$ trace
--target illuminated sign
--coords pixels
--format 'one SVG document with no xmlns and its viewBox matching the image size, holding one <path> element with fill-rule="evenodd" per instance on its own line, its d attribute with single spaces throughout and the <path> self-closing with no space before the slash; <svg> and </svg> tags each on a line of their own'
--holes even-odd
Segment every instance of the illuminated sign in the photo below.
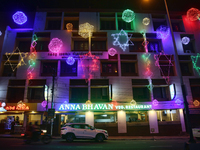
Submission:
<svg viewBox="0 0 200 150">
<path fill-rule="evenodd" d="M 88 104 L 78 104 L 72 103 L 74 104 L 64 103 L 66 104 L 61 104 L 58 109 L 60 111 L 71 111 L 84 110 L 82 111 L 87 110 L 95 110 L 93 111 L 98 110 L 133 110 L 144 109 L 148 110 L 152 108 L 152 105 L 138 105 L 124 104 L 120 104 L 116 105 L 111 103 L 110 104 L 106 103 L 102 103 Z"/>
<path fill-rule="evenodd" d="M 168 87 L 170 88 L 170 92 L 171 100 L 172 100 L 176 97 L 176 93 L 175 84 L 172 84 Z"/>
<path fill-rule="evenodd" d="M 29 106 L 28 106 L 21 101 L 17 103 L 17 106 L 6 106 L 5 109 L 7 110 L 11 110 L 9 111 L 14 110 L 19 110 L 20 112 L 20 110 L 24 111 L 25 110 L 29 110 L 30 109 Z"/>
<path fill-rule="evenodd" d="M 5 109 L 4 108 L 6 104 L 5 102 L 0 102 L 0 112 L 4 112 L 8 110 Z"/>
</svg>

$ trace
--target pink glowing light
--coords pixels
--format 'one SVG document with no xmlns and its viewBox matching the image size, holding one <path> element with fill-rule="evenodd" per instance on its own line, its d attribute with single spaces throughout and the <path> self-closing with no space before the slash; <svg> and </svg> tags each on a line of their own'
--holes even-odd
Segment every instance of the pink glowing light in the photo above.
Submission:
<svg viewBox="0 0 200 150">
<path fill-rule="evenodd" d="M 44 107 L 45 108 L 47 104 L 47 101 L 44 100 L 41 104 L 43 108 Z"/>
<path fill-rule="evenodd" d="M 108 51 L 108 53 L 110 56 L 114 56 L 117 52 L 116 49 L 112 48 L 111 47 Z"/>
<path fill-rule="evenodd" d="M 59 52 L 61 48 L 63 45 L 63 44 L 62 40 L 61 40 L 57 38 L 53 38 L 50 42 L 48 46 L 49 50 L 54 53 L 55 53 Z"/>
<path fill-rule="evenodd" d="M 159 103 L 155 98 L 152 102 L 152 103 L 154 106 L 158 106 L 158 102 Z"/>
</svg>

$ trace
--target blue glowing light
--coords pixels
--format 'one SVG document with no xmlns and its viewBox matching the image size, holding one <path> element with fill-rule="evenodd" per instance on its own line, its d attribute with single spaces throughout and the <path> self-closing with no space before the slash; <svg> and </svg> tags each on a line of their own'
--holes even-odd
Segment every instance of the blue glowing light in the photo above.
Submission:
<svg viewBox="0 0 200 150">
<path fill-rule="evenodd" d="M 70 57 L 67 58 L 66 63 L 69 65 L 73 65 L 75 61 L 75 59 L 74 58 L 70 56 Z"/>
<path fill-rule="evenodd" d="M 119 33 L 113 34 L 110 35 L 113 36 L 115 41 L 113 43 L 114 46 L 119 46 L 124 52 L 126 50 L 126 46 L 127 47 L 130 45 L 134 45 L 132 41 L 129 39 L 133 36 L 132 35 L 131 33 L 130 36 L 122 29 Z"/>
<path fill-rule="evenodd" d="M 157 34 L 157 38 L 164 39 L 165 39 L 169 36 L 170 32 L 170 31 L 169 27 L 163 25 L 159 26 L 156 30 Z"/>
<path fill-rule="evenodd" d="M 24 24 L 27 20 L 27 16 L 22 12 L 21 11 L 17 11 L 12 17 L 15 23 L 19 24 L 20 25 Z"/>
<path fill-rule="evenodd" d="M 190 42 L 190 38 L 188 37 L 184 37 L 182 38 L 182 42 L 185 46 L 186 45 Z"/>
</svg>

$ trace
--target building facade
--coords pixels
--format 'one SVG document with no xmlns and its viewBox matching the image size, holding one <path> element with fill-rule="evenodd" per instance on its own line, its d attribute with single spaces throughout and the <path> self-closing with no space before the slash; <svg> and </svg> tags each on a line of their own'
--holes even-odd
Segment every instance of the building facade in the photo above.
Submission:
<svg viewBox="0 0 200 150">
<path fill-rule="evenodd" d="M 175 53 L 171 34 L 169 28 L 169 23 L 166 18 L 166 14 L 139 13 L 135 13 L 130 10 L 122 11 L 104 11 L 96 12 L 59 10 L 61 11 L 43 10 L 38 10 L 35 15 L 33 28 L 20 28 L 14 29 L 8 26 L 5 33 L 1 56 L 0 98 L 2 106 L 2 112 L 0 115 L 0 119 L 8 123 L 8 119 L 18 115 L 20 124 L 25 127 L 28 122 L 39 121 L 41 125 L 45 119 L 47 109 L 55 109 L 54 124 L 55 133 L 59 133 L 61 123 L 72 122 L 87 123 L 97 128 L 102 128 L 108 130 L 109 135 L 178 135 L 182 132 L 186 132 L 186 128 L 184 116 L 184 105 L 179 75 L 176 67 L 180 67 L 187 93 L 187 99 L 193 120 L 199 116 L 200 86 L 199 70 L 198 66 L 200 65 L 198 61 L 200 44 L 198 42 L 200 30 L 198 21 L 191 21 L 187 18 L 186 13 L 177 14 L 170 16 L 174 33 L 180 66 L 176 65 Z M 195 126 L 199 123 L 193 121 Z"/>
</svg>

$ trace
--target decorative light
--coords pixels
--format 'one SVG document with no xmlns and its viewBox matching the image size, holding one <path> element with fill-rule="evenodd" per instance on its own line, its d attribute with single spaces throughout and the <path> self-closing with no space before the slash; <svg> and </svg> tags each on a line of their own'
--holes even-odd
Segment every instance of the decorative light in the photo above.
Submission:
<svg viewBox="0 0 200 150">
<path fill-rule="evenodd" d="M 20 25 L 24 24 L 27 20 L 27 16 L 22 12 L 21 11 L 17 11 L 12 17 L 15 23 L 19 24 Z"/>
<path fill-rule="evenodd" d="M 88 73 L 88 79 L 89 81 L 92 77 L 92 73 L 93 73 L 98 70 L 99 66 L 98 63 L 99 57 L 94 55 L 93 56 L 91 52 L 88 53 L 84 55 L 79 55 L 81 61 L 81 65 L 84 73 L 85 74 L 84 78 L 86 78 L 86 73 Z"/>
<path fill-rule="evenodd" d="M 200 76 L 200 67 L 196 65 L 198 64 L 197 63 L 200 59 L 200 54 L 198 53 L 197 52 L 197 56 L 191 56 L 192 61 L 193 65 L 193 67 L 197 72 Z"/>
<path fill-rule="evenodd" d="M 86 104 L 92 104 L 90 100 L 88 100 L 87 99 Z"/>
<path fill-rule="evenodd" d="M 193 103 L 195 107 L 196 105 L 196 107 L 200 105 L 200 102 L 197 100 L 196 99 Z"/>
<path fill-rule="evenodd" d="M 130 22 L 134 20 L 135 18 L 135 14 L 132 10 L 128 9 L 124 10 L 122 14 L 122 18 L 124 21 L 129 23 Z"/>
<path fill-rule="evenodd" d="M 145 17 L 142 22 L 143 24 L 147 26 L 148 24 L 149 26 L 150 20 L 150 19 L 146 17 Z"/>
<path fill-rule="evenodd" d="M 149 57 L 152 55 L 150 53 L 146 53 L 142 55 L 142 57 L 145 63 L 146 69 L 146 70 L 144 74 L 145 76 L 150 77 L 154 74 L 153 73 L 150 69 L 150 65 L 151 63 Z"/>
<path fill-rule="evenodd" d="M 159 104 L 158 100 L 154 99 L 152 102 L 152 105 L 157 106 L 158 106 L 158 102 Z"/>
<path fill-rule="evenodd" d="M 0 102 L 0 112 L 4 112 L 8 110 L 5 109 L 3 108 L 7 105 L 6 104 L 5 102 Z"/>
<path fill-rule="evenodd" d="M 182 42 L 185 46 L 186 45 L 190 42 L 190 38 L 188 37 L 184 37 L 182 38 Z"/>
<path fill-rule="evenodd" d="M 108 53 L 110 56 L 114 56 L 117 52 L 116 49 L 112 48 L 111 47 L 108 51 Z"/>
<path fill-rule="evenodd" d="M 178 105 L 180 105 L 184 102 L 182 100 L 178 99 L 176 101 L 175 99 L 175 103 Z"/>
<path fill-rule="evenodd" d="M 62 40 L 61 40 L 57 38 L 53 38 L 50 42 L 48 46 L 49 50 L 54 53 L 55 53 L 59 52 L 61 48 L 63 45 L 63 44 Z"/>
<path fill-rule="evenodd" d="M 167 55 L 166 57 L 166 55 L 163 51 L 159 54 L 155 54 L 154 57 L 155 61 L 156 59 L 155 63 L 155 67 L 156 65 L 160 70 L 161 73 L 167 84 L 169 84 L 170 67 L 173 66 L 174 66 L 172 62 L 171 63 L 172 57 L 172 55 Z M 167 66 L 168 68 L 168 74 L 166 77 L 162 69 L 162 66 Z M 163 61 L 159 59 L 161 58 L 159 57 L 164 56 L 166 58 L 164 62 L 168 62 L 167 63 L 160 65 L 160 60 L 161 62 Z"/>
<path fill-rule="evenodd" d="M 136 101 L 134 100 L 135 99 L 131 100 L 130 104 L 132 105 L 136 105 Z"/>
<path fill-rule="evenodd" d="M 47 104 L 47 101 L 44 100 L 41 104 L 43 108 L 44 107 L 45 108 Z"/>
<path fill-rule="evenodd" d="M 37 42 L 36 42 L 38 39 L 35 33 L 32 37 L 32 41 L 33 40 L 31 44 L 30 51 L 29 59 L 28 63 L 29 61 L 29 66 L 27 70 L 27 75 L 28 79 L 31 79 L 32 77 L 32 73 L 34 69 L 36 58 L 36 49 L 35 48 L 37 44 Z"/>
<path fill-rule="evenodd" d="M 73 24 L 71 23 L 67 23 L 66 26 L 67 29 L 70 33 L 73 29 Z"/>
<path fill-rule="evenodd" d="M 1 37 L 2 33 L 0 30 L 0 35 Z"/>
<path fill-rule="evenodd" d="M 74 58 L 70 56 L 70 57 L 67 58 L 66 63 L 69 65 L 73 65 L 75 61 L 75 59 Z"/>
<path fill-rule="evenodd" d="M 187 18 L 191 21 L 195 21 L 199 19 L 200 17 L 200 11 L 198 9 L 194 8 L 190 8 L 187 12 Z"/>
<path fill-rule="evenodd" d="M 94 26 L 89 24 L 87 21 L 86 23 L 79 25 L 79 29 L 78 34 L 84 38 L 87 38 L 92 36 L 92 32 L 94 31 Z"/>
<path fill-rule="evenodd" d="M 127 47 L 130 45 L 134 45 L 132 41 L 130 39 L 132 36 L 132 34 L 128 34 L 122 29 L 119 33 L 113 34 L 110 35 L 113 36 L 113 37 L 115 41 L 113 43 L 114 46 L 119 46 L 124 52 L 126 50 L 126 46 Z M 132 44 L 129 44 L 130 43 Z"/>
<path fill-rule="evenodd" d="M 165 39 L 169 36 L 170 32 L 170 31 L 169 27 L 165 26 L 166 25 L 163 25 L 159 26 L 156 30 L 157 34 L 157 38 L 160 38 L 164 40 Z"/>
<path fill-rule="evenodd" d="M 26 65 L 25 61 L 23 60 L 27 57 L 28 53 L 29 52 L 23 53 L 25 52 L 20 52 L 19 48 L 18 47 L 11 53 L 5 53 L 5 54 L 7 58 L 7 61 L 3 64 L 6 65 L 10 65 L 12 69 L 13 72 L 19 67 L 23 65 Z M 10 59 L 12 59 L 10 58 L 14 55 L 19 55 L 20 56 L 20 60 L 17 65 L 16 63 L 14 64 L 12 64 Z"/>
</svg>

